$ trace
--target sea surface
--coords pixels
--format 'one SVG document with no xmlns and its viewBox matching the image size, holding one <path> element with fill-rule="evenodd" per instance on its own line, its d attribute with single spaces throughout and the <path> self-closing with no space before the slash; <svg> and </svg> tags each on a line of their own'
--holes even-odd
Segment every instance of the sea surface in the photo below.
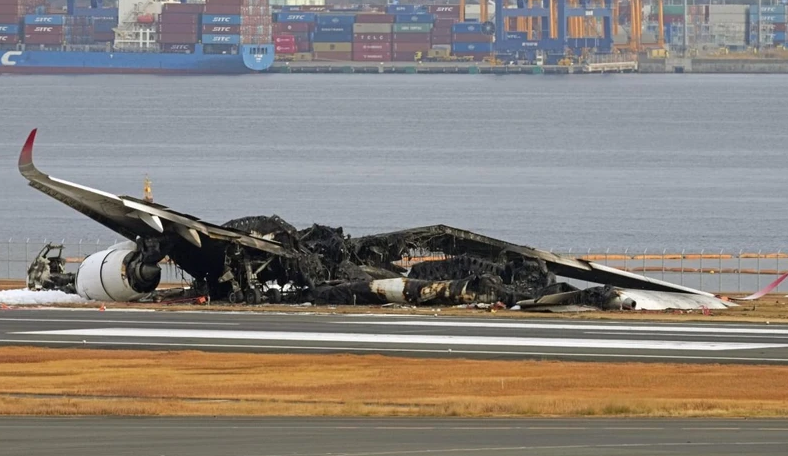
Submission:
<svg viewBox="0 0 788 456">
<path fill-rule="evenodd" d="M 464 228 L 509 241 L 559 251 L 743 249 L 788 249 L 788 75 L 604 75 L 582 76 L 355 75 L 256 75 L 225 77 L 133 76 L 0 76 L 0 239 L 108 240 L 119 237 L 83 215 L 29 187 L 15 168 L 19 151 L 30 129 L 40 128 L 34 158 L 40 169 L 54 176 L 113 193 L 142 197 L 144 177 L 151 177 L 155 202 L 218 224 L 239 216 L 278 214 L 300 229 L 314 223 L 343 227 L 346 233 L 356 236 L 440 223 Z"/>
</svg>

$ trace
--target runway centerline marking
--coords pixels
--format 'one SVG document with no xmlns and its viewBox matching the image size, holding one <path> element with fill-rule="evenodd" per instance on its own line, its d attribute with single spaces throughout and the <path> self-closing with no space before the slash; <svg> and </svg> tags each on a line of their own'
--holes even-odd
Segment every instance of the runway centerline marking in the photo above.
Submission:
<svg viewBox="0 0 788 456">
<path fill-rule="evenodd" d="M 775 334 L 788 335 L 788 329 L 774 328 L 749 328 L 718 326 L 653 326 L 619 325 L 581 324 L 555 324 L 533 323 L 485 322 L 443 321 L 338 321 L 334 324 L 361 325 L 401 326 L 442 327 L 464 327 L 510 329 L 544 329 L 559 330 L 596 331 L 610 331 L 619 332 L 623 331 L 636 332 L 677 333 L 749 334 Z"/>
<path fill-rule="evenodd" d="M 377 334 L 267 331 L 139 328 L 121 328 L 98 328 L 15 332 L 9 334 L 28 335 L 42 335 L 147 338 L 182 339 L 193 339 L 257 340 L 371 344 L 389 345 L 394 344 L 410 344 L 455 346 L 459 345 L 470 346 L 543 347 L 564 348 L 651 350 L 717 351 L 780 348 L 787 348 L 788 344 L 780 344 L 737 342 L 666 341 L 658 340 L 592 339 L 521 337 L 481 336 L 422 335 L 412 334 Z"/>
<path fill-rule="evenodd" d="M 44 322 L 55 322 L 78 323 L 103 323 L 138 324 L 165 325 L 194 325 L 209 326 L 213 325 L 222 326 L 239 326 L 241 323 L 223 322 L 189 322 L 167 321 L 149 321 L 127 320 L 115 320 L 93 319 L 55 319 L 23 318 L 0 318 L 0 321 Z"/>
</svg>

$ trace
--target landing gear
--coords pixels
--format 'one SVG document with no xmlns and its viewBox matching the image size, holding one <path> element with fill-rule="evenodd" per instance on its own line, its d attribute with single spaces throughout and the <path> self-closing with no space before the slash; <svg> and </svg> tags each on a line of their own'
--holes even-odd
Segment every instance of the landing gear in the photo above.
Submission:
<svg viewBox="0 0 788 456">
<path fill-rule="evenodd" d="M 239 245 L 231 245 L 225 253 L 225 265 L 224 272 L 218 280 L 220 284 L 225 283 L 229 285 L 230 290 L 226 299 L 233 304 L 245 302 L 250 305 L 257 305 L 263 303 L 263 287 L 258 278 L 258 274 L 271 264 L 272 259 L 260 259 L 252 257 Z M 266 292 L 266 298 L 271 296 Z M 281 295 L 274 296 L 281 299 Z"/>
<path fill-rule="evenodd" d="M 256 288 L 251 288 L 247 289 L 246 294 L 245 292 L 246 303 L 252 305 L 256 305 L 261 303 L 261 293 L 259 289 L 255 287 Z"/>
</svg>

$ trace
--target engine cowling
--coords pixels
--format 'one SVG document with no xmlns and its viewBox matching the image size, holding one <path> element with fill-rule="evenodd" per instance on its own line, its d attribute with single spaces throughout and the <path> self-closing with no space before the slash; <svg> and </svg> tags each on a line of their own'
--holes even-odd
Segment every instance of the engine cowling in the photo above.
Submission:
<svg viewBox="0 0 788 456">
<path fill-rule="evenodd" d="M 87 257 L 79 266 L 75 280 L 76 292 L 85 299 L 100 301 L 115 301 L 126 302 L 138 300 L 154 290 L 159 285 L 161 277 L 161 270 L 157 264 L 147 264 L 142 262 L 139 254 L 132 243 L 111 247 L 106 250 L 95 253 Z"/>
</svg>

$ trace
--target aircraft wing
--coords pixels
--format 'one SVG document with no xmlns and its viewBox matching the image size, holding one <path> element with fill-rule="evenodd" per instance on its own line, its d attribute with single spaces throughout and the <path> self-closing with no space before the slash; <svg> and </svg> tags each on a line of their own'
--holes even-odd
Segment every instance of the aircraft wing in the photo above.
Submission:
<svg viewBox="0 0 788 456">
<path fill-rule="evenodd" d="M 30 186 L 69 206 L 128 239 L 134 240 L 139 236 L 144 237 L 160 235 L 166 232 L 175 233 L 199 248 L 205 240 L 236 242 L 242 245 L 289 258 L 294 254 L 277 242 L 249 235 L 241 231 L 222 227 L 202 221 L 195 217 L 174 211 L 164 206 L 127 196 L 119 196 L 56 178 L 43 173 L 36 168 L 33 162 L 33 147 L 37 131 L 35 128 L 29 135 L 20 155 L 18 165 L 20 173 L 28 180 Z"/>
</svg>

